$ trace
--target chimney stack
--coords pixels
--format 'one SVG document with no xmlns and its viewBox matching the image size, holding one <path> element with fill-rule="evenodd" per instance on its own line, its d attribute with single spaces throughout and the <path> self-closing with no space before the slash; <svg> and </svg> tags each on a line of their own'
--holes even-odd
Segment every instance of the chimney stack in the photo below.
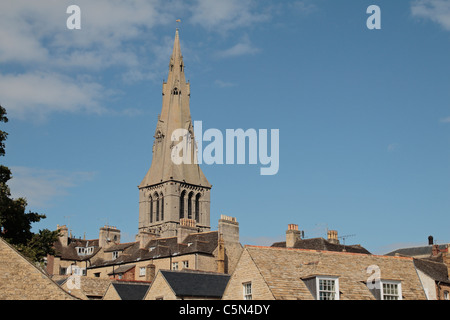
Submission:
<svg viewBox="0 0 450 320">
<path fill-rule="evenodd" d="M 435 257 L 439 255 L 440 251 L 439 246 L 438 244 L 434 244 L 433 246 L 432 244 L 432 257 Z"/>
<path fill-rule="evenodd" d="M 298 225 L 296 224 L 288 224 L 288 229 L 286 232 L 286 247 L 289 248 L 293 248 L 296 242 L 296 241 L 301 239 L 301 233 L 298 229 Z"/>
<path fill-rule="evenodd" d="M 222 237 L 224 242 L 228 245 L 229 244 L 239 244 L 239 223 L 238 223 L 236 218 L 234 217 L 227 216 L 222 214 L 219 220 L 218 225 L 218 229 L 219 235 L 220 233 Z"/>
<path fill-rule="evenodd" d="M 434 243 L 433 235 L 432 237 L 431 234 L 428 238 L 428 245 L 433 245 Z"/>
<path fill-rule="evenodd" d="M 153 282 L 153 281 L 155 277 L 155 266 L 154 264 L 150 264 L 146 266 L 146 281 Z"/>
<path fill-rule="evenodd" d="M 66 225 L 62 225 L 62 226 L 57 225 L 57 231 L 59 231 L 60 235 L 59 237 L 60 241 L 64 248 L 68 246 L 68 237 L 69 239 L 68 233 L 68 229 Z"/>
<path fill-rule="evenodd" d="M 338 232 L 335 230 L 328 230 L 327 235 L 328 242 L 335 244 L 339 244 L 338 236 Z"/>
<path fill-rule="evenodd" d="M 150 240 L 154 239 L 156 238 L 156 234 L 149 232 L 144 231 L 140 231 L 138 235 L 139 245 L 140 245 L 139 247 L 140 249 L 144 249 Z"/>
<path fill-rule="evenodd" d="M 197 233 L 198 232 L 198 228 L 196 226 L 196 221 L 195 219 L 181 218 L 179 221 L 179 225 L 177 231 L 177 233 L 178 243 L 182 243 L 186 238 L 189 235 L 193 233 Z"/>
<path fill-rule="evenodd" d="M 222 234 L 220 234 L 219 237 L 218 244 L 217 263 L 217 272 L 221 273 L 225 273 L 225 246 Z"/>
</svg>

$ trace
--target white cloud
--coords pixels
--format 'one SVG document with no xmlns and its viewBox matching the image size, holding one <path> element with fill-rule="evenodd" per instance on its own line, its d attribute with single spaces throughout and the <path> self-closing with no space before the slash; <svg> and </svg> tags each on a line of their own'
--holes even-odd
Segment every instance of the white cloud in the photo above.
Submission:
<svg viewBox="0 0 450 320">
<path fill-rule="evenodd" d="M 413 16 L 421 18 L 429 19 L 439 24 L 446 30 L 450 31 L 450 1 L 446 0 L 417 0 L 412 4 L 411 8 L 411 12 Z"/>
<path fill-rule="evenodd" d="M 450 117 L 445 117 L 447 118 L 441 118 L 440 121 L 442 123 L 450 123 Z"/>
<path fill-rule="evenodd" d="M 16 166 L 10 167 L 13 177 L 8 183 L 13 198 L 25 197 L 29 206 L 36 207 L 46 207 L 51 206 L 51 203 L 54 198 L 67 195 L 69 188 L 75 187 L 81 183 L 93 179 L 94 173 L 90 172 L 67 172 Z"/>
<path fill-rule="evenodd" d="M 390 151 L 394 151 L 398 148 L 398 144 L 396 143 L 392 143 L 388 145 L 387 150 Z"/>
<path fill-rule="evenodd" d="M 257 2 L 250 0 L 196 0 L 194 4 L 191 8 L 192 16 L 190 20 L 193 24 L 197 24 L 209 30 L 212 30 L 223 33 L 233 29 L 250 26 L 253 24 L 267 21 L 271 16 L 265 12 L 258 12 L 256 8 Z"/>
<path fill-rule="evenodd" d="M 313 12 L 317 10 L 317 8 L 316 4 L 315 4 L 309 0 L 300 0 L 302 1 L 298 1 L 290 2 L 287 4 L 289 9 L 294 11 L 295 12 L 304 14 L 308 14 Z"/>
<path fill-rule="evenodd" d="M 0 74 L 0 103 L 7 108 L 10 117 L 42 119 L 55 112 L 89 112 L 100 114 L 108 110 L 102 104 L 108 96 L 100 72 L 114 69 L 116 79 L 122 80 L 126 84 L 147 80 L 160 81 L 163 76 L 173 42 L 173 36 L 161 37 L 154 31 L 156 27 L 167 26 L 172 28 L 180 12 L 187 14 L 186 20 L 196 25 L 218 33 L 245 28 L 271 19 L 268 11 L 255 0 L 193 0 L 188 2 L 180 0 L 134 0 L 122 1 L 98 0 L 94 1 L 79 0 L 75 3 L 81 8 L 81 30 L 69 30 L 66 25 L 66 20 L 71 15 L 66 13 L 67 6 L 74 4 L 71 0 L 41 0 L 37 1 L 21 0 L 5 0 L 0 3 L 0 67 L 5 66 Z M 239 42 L 217 55 L 223 58 L 257 53 L 261 50 L 254 47 L 246 36 Z M 190 52 L 191 59 L 195 59 L 197 52 Z M 183 53 L 189 52 L 189 47 L 183 47 Z M 133 114 L 136 110 L 130 110 L 129 114 Z"/>
<path fill-rule="evenodd" d="M 227 49 L 217 53 L 217 57 L 222 58 L 226 58 L 239 56 L 246 55 L 253 55 L 259 53 L 261 50 L 253 45 L 250 40 L 248 36 L 245 36 L 241 39 L 242 40 L 233 46 Z"/>
<path fill-rule="evenodd" d="M 55 73 L 37 73 L 15 74 L 0 75 L 0 103 L 7 108 L 8 114 L 14 117 L 24 119 L 34 118 L 41 121 L 48 113 L 55 112 L 75 112 L 84 111 L 90 113 L 101 113 L 106 110 L 99 103 L 99 97 L 105 96 L 105 92 L 100 84 L 93 82 L 80 81 Z"/>
<path fill-rule="evenodd" d="M 223 81 L 218 79 L 219 80 L 215 80 L 214 83 L 217 86 L 221 88 L 232 87 L 237 85 L 235 83 Z"/>
<path fill-rule="evenodd" d="M 159 0 L 149 1 L 140 0 L 130 1 L 120 1 L 98 0 L 94 1 L 80 0 L 76 3 L 81 9 L 81 30 L 69 30 L 66 26 L 66 19 L 70 16 L 66 12 L 67 7 L 73 3 L 69 0 L 61 1 L 47 0 L 33 1 L 17 0 L 15 1 L 1 1 L 0 6 L 0 43 L 5 44 L 0 51 L 0 61 L 7 62 L 44 62 L 51 63 L 56 56 L 60 60 L 65 60 L 65 65 L 92 67 L 107 66 L 114 64 L 124 64 L 135 63 L 136 57 L 127 47 L 127 43 L 149 34 L 149 30 L 158 25 L 166 24 L 173 20 L 172 15 L 162 6 L 163 2 Z"/>
</svg>

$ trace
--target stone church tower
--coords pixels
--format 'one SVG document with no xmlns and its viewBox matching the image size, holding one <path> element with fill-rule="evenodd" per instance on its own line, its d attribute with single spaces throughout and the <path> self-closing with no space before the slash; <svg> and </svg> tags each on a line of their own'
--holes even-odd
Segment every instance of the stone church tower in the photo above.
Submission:
<svg viewBox="0 0 450 320">
<path fill-rule="evenodd" d="M 170 140 L 174 129 L 184 129 L 188 130 L 195 142 L 190 112 L 190 84 L 186 82 L 183 59 L 180 48 L 179 33 L 177 28 L 174 43 L 173 50 L 170 60 L 167 82 L 163 82 L 162 93 L 162 109 L 157 122 L 154 138 L 152 163 L 150 168 L 139 186 L 139 235 L 141 239 L 157 237 L 171 237 L 188 232 L 200 232 L 210 230 L 210 192 L 211 186 L 198 164 L 175 164 L 171 158 L 172 148 L 179 142 Z M 191 143 L 189 148 L 192 155 L 191 159 L 196 159 L 197 148 L 195 143 Z"/>
</svg>

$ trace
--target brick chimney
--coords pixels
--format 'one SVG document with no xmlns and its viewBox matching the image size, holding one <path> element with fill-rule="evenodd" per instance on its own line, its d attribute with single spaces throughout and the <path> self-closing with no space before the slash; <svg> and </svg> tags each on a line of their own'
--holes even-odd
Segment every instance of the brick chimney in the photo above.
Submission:
<svg viewBox="0 0 450 320">
<path fill-rule="evenodd" d="M 298 229 L 298 225 L 296 224 L 288 224 L 288 229 L 286 232 L 286 247 L 289 248 L 293 248 L 296 242 L 296 241 L 301 239 L 301 233 Z"/>
<path fill-rule="evenodd" d="M 338 232 L 335 230 L 328 230 L 327 234 L 327 238 L 328 242 L 335 244 L 339 244 L 338 236 Z"/>
</svg>

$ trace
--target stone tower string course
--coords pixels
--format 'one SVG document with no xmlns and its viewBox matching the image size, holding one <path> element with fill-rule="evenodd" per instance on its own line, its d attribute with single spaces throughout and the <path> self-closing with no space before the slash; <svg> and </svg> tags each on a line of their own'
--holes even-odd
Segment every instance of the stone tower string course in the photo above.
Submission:
<svg viewBox="0 0 450 320">
<path fill-rule="evenodd" d="M 181 226 L 189 226 L 194 232 L 210 231 L 210 192 L 211 186 L 198 164 L 175 164 L 171 158 L 172 149 L 177 142 L 171 141 L 171 136 L 175 129 L 185 129 L 189 131 L 192 139 L 194 139 L 194 132 L 190 112 L 190 83 L 186 82 L 183 58 L 180 47 L 179 30 L 176 29 L 173 51 L 170 60 L 168 77 L 162 88 L 162 109 L 157 121 L 152 151 L 153 155 L 150 168 L 139 186 L 139 235 L 142 239 L 146 237 L 171 237 L 176 236 Z M 190 144 L 191 159 L 196 159 L 197 148 L 195 143 Z"/>
</svg>

